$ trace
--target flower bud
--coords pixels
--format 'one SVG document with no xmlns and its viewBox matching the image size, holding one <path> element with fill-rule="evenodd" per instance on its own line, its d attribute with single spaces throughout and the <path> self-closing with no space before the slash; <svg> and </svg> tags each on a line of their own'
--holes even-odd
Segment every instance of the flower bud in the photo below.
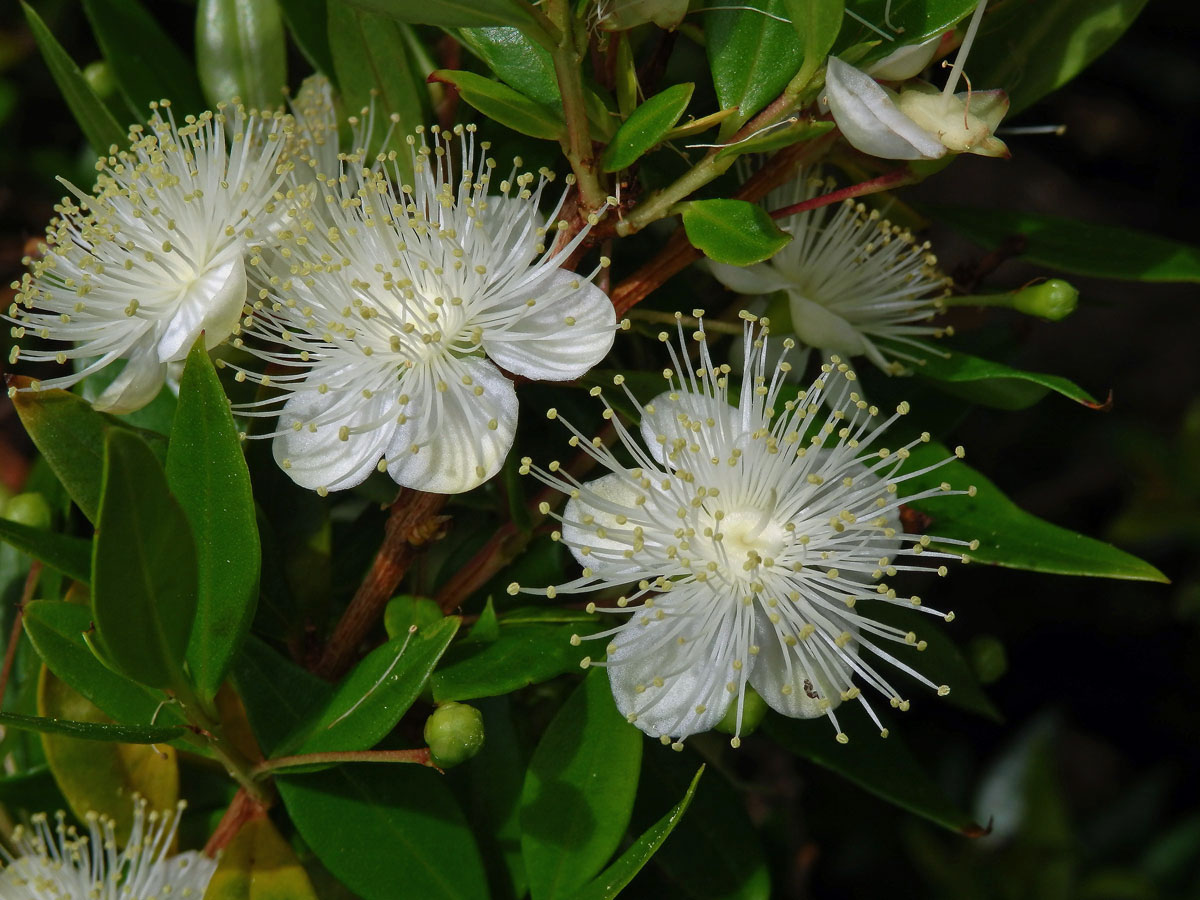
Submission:
<svg viewBox="0 0 1200 900">
<path fill-rule="evenodd" d="M 902 46 L 869 67 L 866 71 L 873 78 L 884 81 L 902 81 L 920 74 L 931 62 L 939 47 L 943 36 L 939 33 L 921 43 Z"/>
<path fill-rule="evenodd" d="M 440 768 L 449 768 L 471 759 L 483 745 L 485 738 L 482 714 L 477 708 L 456 702 L 447 702 L 438 707 L 427 719 L 424 728 L 424 738 L 429 748 L 432 762 Z"/>
<path fill-rule="evenodd" d="M 995 682 L 1004 675 L 1007 670 L 1007 657 L 1004 645 L 997 639 L 989 635 L 980 635 L 972 640 L 969 646 L 968 654 L 978 679 L 983 684 L 989 684 Z"/>
<path fill-rule="evenodd" d="M 110 65 L 105 60 L 96 60 L 86 66 L 82 73 L 88 84 L 100 99 L 105 100 L 112 96 L 118 87 Z"/>
<path fill-rule="evenodd" d="M 731 703 L 725 715 L 715 728 L 719 732 L 732 735 L 746 736 L 754 732 L 765 717 L 768 707 L 765 700 L 748 684 L 745 689 L 744 701 L 742 707 L 742 719 L 740 732 L 737 727 L 738 703 Z"/>
<path fill-rule="evenodd" d="M 48 529 L 51 523 L 51 510 L 45 498 L 39 493 L 23 493 L 11 497 L 3 507 L 3 518 L 19 524 L 38 529 Z"/>
<path fill-rule="evenodd" d="M 1076 309 L 1078 298 L 1078 291 L 1072 284 L 1060 279 L 1051 279 L 1022 289 L 1015 294 L 1012 305 L 1018 312 L 1052 321 L 1059 321 L 1065 318 Z"/>
</svg>

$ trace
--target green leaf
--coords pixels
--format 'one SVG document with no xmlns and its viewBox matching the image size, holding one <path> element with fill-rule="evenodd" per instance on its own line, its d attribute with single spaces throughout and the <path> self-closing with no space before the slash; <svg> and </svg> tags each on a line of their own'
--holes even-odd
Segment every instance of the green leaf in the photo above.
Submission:
<svg viewBox="0 0 1200 900">
<path fill-rule="evenodd" d="M 790 751 L 834 772 L 887 801 L 944 827 L 974 837 L 986 832 L 945 796 L 894 732 L 886 739 L 880 738 L 878 729 L 858 704 L 845 704 L 837 712 L 843 731 L 851 737 L 846 745 L 835 741 L 832 727 L 824 720 L 800 720 L 769 714 L 762 728 L 771 738 Z"/>
<path fill-rule="evenodd" d="M 295 42 L 305 57 L 317 70 L 330 77 L 335 77 L 334 63 L 331 52 L 327 25 L 328 19 L 326 0 L 278 0 L 286 24 Z"/>
<path fill-rule="evenodd" d="M 429 79 L 456 86 L 463 100 L 476 109 L 486 117 L 527 136 L 549 140 L 559 140 L 565 133 L 565 125 L 559 112 L 534 101 L 504 84 L 466 71 L 439 69 L 431 74 Z"/>
<path fill-rule="evenodd" d="M 450 650 L 431 681 L 434 699 L 440 703 L 454 700 L 461 701 L 506 694 L 526 686 L 548 680 L 566 672 L 578 671 L 580 661 L 587 651 L 571 644 L 573 634 L 585 635 L 600 629 L 595 619 L 564 625 L 540 622 L 519 624 L 504 617 L 499 624 L 499 636 L 492 642 L 464 642 Z"/>
<path fill-rule="evenodd" d="M 508 25 L 520 27 L 529 32 L 536 28 L 534 17 L 520 0 L 352 0 L 353 5 L 385 15 L 402 22 L 436 25 L 443 27 L 464 27 L 498 25 Z"/>
<path fill-rule="evenodd" d="M 58 88 L 85 137 L 98 155 L 107 155 L 112 146 L 123 147 L 127 146 L 127 135 L 88 83 L 79 68 L 55 38 L 38 14 L 22 0 L 22 7 L 29 27 Z"/>
<path fill-rule="evenodd" d="M 38 654 L 46 665 L 57 677 L 87 700 L 118 722 L 145 725 L 155 720 L 182 724 L 184 720 L 177 705 L 163 703 L 163 696 L 110 670 L 91 652 L 83 636 L 93 628 L 89 607 L 62 601 L 39 600 L 27 605 L 24 612 L 23 624 Z"/>
<path fill-rule="evenodd" d="M 867 45 L 863 54 L 855 60 L 847 59 L 859 68 L 882 58 L 903 46 L 919 43 L 945 32 L 970 13 L 978 4 L 978 0 L 846 0 L 847 13 L 853 12 L 859 19 L 847 16 L 834 47 L 835 56 L 851 47 Z M 977 86 L 991 88 L 999 85 L 981 85 L 976 81 Z M 870 23 L 874 28 L 868 27 L 860 19 Z"/>
<path fill-rule="evenodd" d="M 238 97 L 248 108 L 271 109 L 280 105 L 286 81 L 286 43 L 278 0 L 198 0 L 195 35 L 197 66 L 205 96 L 211 106 Z"/>
<path fill-rule="evenodd" d="M 136 120 L 145 120 L 150 102 L 168 98 L 179 116 L 198 113 L 204 109 L 204 101 L 193 66 L 138 0 L 84 0 L 83 6 L 99 45 Z"/>
<path fill-rule="evenodd" d="M 0 712 L 0 725 L 27 731 L 64 735 L 74 738 L 97 741 L 143 744 L 166 743 L 182 736 L 185 730 L 178 726 L 139 726 L 72 721 L 58 718 L 33 716 Z"/>
<path fill-rule="evenodd" d="M 725 199 L 691 201 L 681 216 L 688 239 L 698 249 L 714 261 L 740 266 L 747 266 L 770 258 L 792 240 L 792 236 L 779 228 L 761 206 L 741 200 Z"/>
<path fill-rule="evenodd" d="M 278 749 L 295 731 L 299 724 L 307 719 L 328 702 L 334 691 L 333 687 L 280 655 L 268 645 L 252 635 L 245 643 L 235 662 L 233 676 L 255 737 L 267 757 L 278 755 Z"/>
<path fill-rule="evenodd" d="M 91 541 L 60 534 L 45 529 L 32 527 L 0 517 L 0 539 L 22 551 L 26 552 L 72 579 L 86 583 L 90 580 Z"/>
<path fill-rule="evenodd" d="M 537 102 L 552 108 L 561 105 L 561 98 L 551 54 L 516 28 L 507 27 L 460 28 L 458 35 L 463 44 L 503 81 L 520 93 Z"/>
<path fill-rule="evenodd" d="M 1055 574 L 1103 577 L 1128 580 L 1167 582 L 1166 576 L 1153 566 L 1111 545 L 1054 525 L 1020 509 L 987 478 L 961 461 L 953 460 L 943 466 L 904 482 L 906 490 L 933 489 L 945 481 L 957 489 L 976 488 L 975 496 L 937 496 L 907 504 L 932 519 L 924 530 L 933 535 L 965 541 L 978 540 L 981 545 L 968 553 L 971 561 Z M 954 455 L 937 441 L 913 447 L 908 465 L 913 470 L 934 464 Z M 962 552 L 962 546 L 948 546 L 951 552 Z"/>
<path fill-rule="evenodd" d="M 1024 409 L 1040 400 L 1049 391 L 1054 391 L 1085 406 L 1099 408 L 1104 406 L 1090 394 L 1064 377 L 1020 370 L 1007 365 L 949 349 L 942 344 L 935 346 L 924 344 L 925 352 L 918 346 L 895 344 L 893 348 L 908 355 L 923 356 L 925 361 L 912 369 L 919 376 L 937 381 L 964 385 L 962 392 L 966 398 L 989 406 L 1012 410 Z"/>
<path fill-rule="evenodd" d="M 606 671 L 594 668 L 555 715 L 531 757 L 522 794 L 521 845 L 532 897 L 541 900 L 569 897 L 598 873 L 620 843 L 629 821 L 636 792 L 642 749 L 642 736 L 615 708 Z"/>
<path fill-rule="evenodd" d="M 195 619 L 186 655 L 194 685 L 207 698 L 214 696 L 250 626 L 256 607 L 261 554 L 250 478 L 228 402 L 201 337 L 189 352 L 180 383 L 179 402 L 172 430 L 165 472 L 171 491 L 186 515 L 195 543 L 198 574 Z"/>
<path fill-rule="evenodd" d="M 192 535 L 184 512 L 169 493 L 166 478 L 150 447 L 139 436 L 114 428 L 106 436 L 105 464 L 93 557 L 91 598 L 97 641 L 109 663 L 134 680 L 151 687 L 176 688 L 183 682 L 182 667 L 195 615 L 197 598 L 197 560 Z"/>
<path fill-rule="evenodd" d="M 676 124 L 685 111 L 691 99 L 694 89 L 694 83 L 682 83 L 671 86 L 638 106 L 619 128 L 606 149 L 602 158 L 602 164 L 604 172 L 614 172 L 627 168 L 661 141 L 666 133 Z"/>
<path fill-rule="evenodd" d="M 722 8 L 709 11 L 704 17 L 707 52 L 718 102 L 722 109 L 738 107 L 740 112 L 723 122 L 721 134 L 729 135 L 778 96 L 801 67 L 805 53 L 789 21 L 786 0 L 750 0 L 746 3 L 729 4 L 721 0 L 713 0 L 707 5 Z"/>
<path fill-rule="evenodd" d="M 1025 242 L 1017 258 L 1066 272 L 1112 279 L 1154 282 L 1200 282 L 1200 248 L 1126 228 L 1088 223 L 1060 217 L 1006 210 L 930 206 L 929 213 L 990 250 L 1013 237 L 1023 237 Z"/>
<path fill-rule="evenodd" d="M 804 59 L 797 77 L 799 83 L 806 84 L 824 63 L 840 32 L 844 14 L 844 0 L 784 0 L 785 9 L 803 45 Z"/>
<path fill-rule="evenodd" d="M 461 618 L 447 617 L 414 633 L 396 638 L 377 648 L 361 661 L 339 685 L 327 702 L 301 727 L 300 731 L 277 750 L 275 755 L 305 754 L 332 751 L 366 750 L 374 746 L 391 731 L 416 700 L 434 668 L 457 631 Z"/>
<path fill-rule="evenodd" d="M 984 89 L 1002 88 L 1008 91 L 1011 104 L 1009 116 L 1020 112 L 1045 95 L 1065 84 L 1111 46 L 1127 29 L 1145 6 L 1146 0 L 1026 0 L 1022 2 L 999 4 L 985 17 L 970 56 L 971 76 L 975 85 Z"/>
<path fill-rule="evenodd" d="M 718 151 L 715 158 L 719 161 L 729 157 L 743 155 L 749 153 L 764 153 L 816 138 L 834 129 L 835 125 L 832 121 L 816 121 L 795 117 L 791 123 L 783 127 L 768 131 L 755 137 L 729 145 Z"/>
<path fill-rule="evenodd" d="M 705 769 L 703 764 L 697 771 L 682 799 L 657 822 L 637 839 L 624 853 L 599 876 L 574 895 L 574 900 L 613 900 L 646 864 L 673 831 L 688 808 Z"/>
<path fill-rule="evenodd" d="M 440 775 L 431 769 L 410 765 L 391 766 L 343 767 L 310 774 L 282 777 L 275 779 L 285 806 L 298 831 L 326 867 L 363 900 L 394 900 L 398 896 L 435 900 L 452 897 L 467 900 L 490 896 L 477 846 L 458 805 Z"/>
<path fill-rule="evenodd" d="M 397 160 L 405 177 L 411 177 L 409 157 L 404 139 L 429 119 L 429 99 L 427 86 L 415 80 L 409 64 L 405 33 L 408 27 L 388 17 L 357 9 L 341 0 L 328 0 L 328 38 L 338 85 L 349 109 L 356 111 L 372 104 L 385 121 L 393 114 L 399 117 L 387 149 L 403 150 Z"/>
<path fill-rule="evenodd" d="M 464 801 L 474 833 L 479 841 L 495 896 L 524 897 L 526 887 L 524 866 L 520 851 L 520 799 L 527 760 L 514 727 L 510 701 L 507 697 L 485 699 L 475 704 L 483 716 L 486 737 L 482 750 L 465 766 L 468 778 Z M 511 887 L 511 894 L 502 890 L 500 886 Z"/>
</svg>

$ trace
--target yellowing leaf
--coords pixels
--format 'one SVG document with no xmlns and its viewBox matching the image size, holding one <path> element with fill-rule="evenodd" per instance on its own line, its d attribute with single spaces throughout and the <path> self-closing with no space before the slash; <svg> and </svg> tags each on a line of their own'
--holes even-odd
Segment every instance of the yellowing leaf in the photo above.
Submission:
<svg viewBox="0 0 1200 900">
<path fill-rule="evenodd" d="M 246 823 L 223 851 L 216 871 L 205 894 L 205 900 L 318 900 L 306 873 L 290 847 L 283 839 L 269 819 L 264 815 Z"/>
</svg>

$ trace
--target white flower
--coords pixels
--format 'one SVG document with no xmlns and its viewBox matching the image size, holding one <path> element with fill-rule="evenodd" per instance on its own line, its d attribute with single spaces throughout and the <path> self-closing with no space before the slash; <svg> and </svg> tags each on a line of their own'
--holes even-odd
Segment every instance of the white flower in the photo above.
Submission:
<svg viewBox="0 0 1200 900">
<path fill-rule="evenodd" d="M 936 160 L 949 152 L 1005 157 L 1009 154 L 1005 144 L 993 134 L 1008 109 L 1008 98 L 1002 90 L 954 93 L 987 0 L 977 6 L 945 88 L 940 90 L 924 82 L 905 87 L 898 93 L 878 84 L 872 76 L 833 56 L 827 62 L 825 99 L 837 125 L 848 142 L 858 150 L 879 158 Z M 897 62 L 896 71 L 904 71 L 921 56 L 914 47 L 914 58 Z M 874 77 L 889 78 L 894 74 L 886 69 Z"/>
<path fill-rule="evenodd" d="M 16 855 L 0 848 L 7 866 L 0 874 L 0 900 L 166 900 L 201 900 L 216 867 L 216 861 L 194 851 L 170 855 L 183 807 L 164 813 L 146 811 L 146 801 L 137 799 L 133 827 L 127 844 L 118 850 L 113 820 L 91 812 L 86 816 L 87 833 L 81 834 L 65 823 L 65 815 L 60 812 L 53 827 L 45 814 L 34 815 L 30 827 L 18 826 L 11 839 Z"/>
<path fill-rule="evenodd" d="M 449 161 L 454 141 L 434 128 L 433 146 L 411 138 L 414 184 L 399 186 L 392 166 L 379 171 L 362 170 L 361 155 L 348 159 L 340 179 L 327 181 L 312 206 L 300 205 L 277 253 L 257 261 L 253 274 L 261 298 L 246 323 L 247 347 L 265 362 L 288 369 L 283 374 L 238 373 L 282 389 L 284 395 L 245 408 L 246 415 L 274 415 L 273 404 L 283 402 L 273 448 L 277 461 L 298 484 L 323 492 L 353 487 L 379 467 L 401 485 L 436 493 L 459 493 L 476 487 L 497 472 L 511 446 L 518 416 L 514 384 L 499 368 L 528 379 L 565 380 L 580 377 L 610 350 L 617 322 L 609 298 L 586 277 L 559 268 L 587 231 L 556 249 L 537 205 L 552 175 L 513 174 L 499 184 L 500 195 L 488 196 L 495 160 L 477 159 L 473 127 L 456 129 L 463 170 L 456 181 Z"/>
<path fill-rule="evenodd" d="M 710 263 L 710 270 L 725 286 L 745 295 L 762 295 L 780 291 L 786 292 L 792 328 L 805 345 L 850 356 L 865 355 L 884 371 L 895 372 L 903 368 L 895 358 L 913 359 L 893 346 L 881 347 L 874 342 L 881 339 L 904 343 L 919 335 L 940 335 L 944 330 L 926 322 L 942 309 L 942 299 L 948 290 L 949 278 L 939 273 L 928 243 L 917 243 L 911 233 L 896 226 L 859 203 L 847 199 L 844 203 L 803 211 L 779 222 L 794 238 L 770 260 L 747 267 Z M 831 189 L 833 183 L 803 176 L 769 194 L 765 205 L 773 210 L 801 203 Z"/>
<path fill-rule="evenodd" d="M 643 406 L 626 390 L 627 397 L 642 414 L 640 443 L 605 406 L 633 467 L 573 429 L 572 443 L 594 456 L 610 473 L 585 484 L 569 479 L 555 463 L 546 471 L 524 459 L 521 469 L 570 495 L 557 535 L 584 568 L 581 578 L 546 590 L 547 596 L 637 586 L 604 609 L 588 603 L 588 610 L 628 617 L 625 623 L 593 636 L 607 640 L 607 660 L 583 663 L 607 666 L 617 707 L 633 724 L 666 743 L 713 728 L 736 702 L 738 731 L 747 684 L 774 709 L 791 717 L 827 716 L 844 742 L 834 708 L 856 698 L 880 724 L 852 677 L 875 689 L 901 709 L 908 706 L 878 667 L 888 662 L 943 695 L 949 690 L 922 677 L 902 656 L 925 646 L 914 635 L 871 619 L 874 604 L 893 604 L 943 616 L 880 581 L 899 572 L 932 570 L 903 560 L 908 557 L 957 558 L 955 554 L 928 550 L 931 538 L 902 532 L 898 510 L 907 502 L 950 491 L 950 486 L 904 493 L 904 482 L 941 465 L 900 473 L 910 450 L 929 435 L 894 449 L 874 448 L 908 405 L 885 417 L 854 393 L 854 373 L 836 360 L 797 398 L 782 403 L 786 362 L 767 370 L 765 332 L 746 325 L 745 378 L 738 389 L 729 384 L 730 367 L 713 363 L 702 332 L 697 332 L 699 368 L 688 361 L 683 329 L 679 328 L 680 353 L 670 346 L 669 390 Z M 939 545 L 964 543 L 935 537 Z"/>
<path fill-rule="evenodd" d="M 869 67 L 867 73 L 874 78 L 887 81 L 897 81 L 906 80 L 919 74 L 930 64 L 942 41 L 942 34 L 937 34 L 920 43 L 901 46 Z"/>
<path fill-rule="evenodd" d="M 156 106 L 146 134 L 139 125 L 131 128 L 132 147 L 99 159 L 97 183 L 90 196 L 66 182 L 77 203 L 66 197 L 48 229 L 45 255 L 30 263 L 9 313 L 15 337 L 35 337 L 66 345 L 48 349 L 14 348 L 9 361 L 86 361 L 74 373 L 39 382 L 35 388 L 68 387 L 119 359 L 127 360 L 125 368 L 93 405 L 100 409 L 125 413 L 146 405 L 162 388 L 169 364 L 181 362 L 202 331 L 209 349 L 223 342 L 237 326 L 246 298 L 245 252 L 254 239 L 254 221 L 267 215 L 284 176 L 280 159 L 292 121 L 285 115 L 247 112 L 240 106 L 192 116 L 179 128 L 165 102 L 166 121 Z"/>
</svg>

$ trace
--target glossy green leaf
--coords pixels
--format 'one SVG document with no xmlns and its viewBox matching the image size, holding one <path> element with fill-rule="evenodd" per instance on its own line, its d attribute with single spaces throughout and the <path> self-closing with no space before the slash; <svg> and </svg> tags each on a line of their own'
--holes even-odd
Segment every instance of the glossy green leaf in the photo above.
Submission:
<svg viewBox="0 0 1200 900">
<path fill-rule="evenodd" d="M 841 30 L 844 14 L 844 0 L 784 0 L 784 5 L 793 26 L 800 38 L 803 48 L 803 63 L 797 76 L 798 81 L 805 85 L 824 63 Z"/>
<path fill-rule="evenodd" d="M 403 149 L 397 160 L 406 177 L 411 177 L 405 138 L 429 120 L 429 99 L 427 87 L 415 79 L 407 59 L 408 55 L 404 31 L 409 27 L 388 17 L 358 9 L 340 0 L 328 0 L 328 37 L 337 81 L 348 109 L 356 111 L 374 103 L 376 112 L 385 120 L 393 114 L 399 117 L 387 149 Z M 375 137 L 377 141 L 386 129 L 386 124 Z"/>
<path fill-rule="evenodd" d="M 746 266 L 768 259 L 789 243 L 793 236 L 780 229 L 761 206 L 741 200 L 725 199 L 691 201 L 681 216 L 689 242 L 708 257 L 718 262 L 741 266 Z"/>
<path fill-rule="evenodd" d="M 521 846 L 533 900 L 553 900 L 570 896 L 596 875 L 617 848 L 629 822 L 636 791 L 642 751 L 642 736 L 615 708 L 606 671 L 594 668 L 558 711 L 533 753 L 526 775 L 522 798 L 521 822 L 522 828 Z"/>
<path fill-rule="evenodd" d="M 689 812 L 677 825 L 674 834 L 654 856 L 653 862 L 682 893 L 698 900 L 770 900 L 772 894 L 770 877 L 757 830 L 747 815 L 743 801 L 719 770 L 713 770 L 695 792 Z M 642 772 L 632 824 L 641 829 L 651 828 L 664 805 L 673 801 L 690 783 L 698 759 L 690 748 L 681 753 L 650 743 L 645 749 Z"/>
<path fill-rule="evenodd" d="M 1146 4 L 1146 0 L 1017 0 L 998 5 L 985 16 L 970 57 L 971 74 L 975 85 L 981 88 L 1003 88 L 1010 94 L 1010 116 L 1020 112 L 1045 95 L 1065 84 L 1111 46 L 1124 33 Z"/>
<path fill-rule="evenodd" d="M 457 631 L 461 620 L 457 617 L 447 617 L 410 635 L 394 638 L 368 654 L 339 685 L 331 697 L 302 727 L 300 731 L 277 750 L 277 755 L 363 750 L 371 748 L 390 732 L 419 695 L 434 668 Z"/>
<path fill-rule="evenodd" d="M 687 108 L 694 90 L 694 83 L 682 83 L 671 86 L 638 106 L 617 131 L 603 154 L 602 167 L 605 172 L 615 172 L 628 167 L 660 142 L 668 131 L 676 124 Z"/>
<path fill-rule="evenodd" d="M 487 698 L 474 704 L 482 713 L 486 738 L 482 750 L 465 766 L 468 778 L 465 806 L 493 886 L 493 896 L 523 897 L 527 888 L 520 848 L 520 799 L 527 760 L 515 729 L 509 697 Z M 504 892 L 503 887 L 511 887 L 511 893 Z"/>
<path fill-rule="evenodd" d="M 722 134 L 727 136 L 776 98 L 800 68 L 804 57 L 804 50 L 790 22 L 785 0 L 752 0 L 746 3 L 730 4 L 720 0 L 715 0 L 707 5 L 715 8 L 703 16 L 708 57 L 718 102 L 722 109 L 738 107 L 740 112 L 722 123 Z"/>
<path fill-rule="evenodd" d="M 464 27 L 498 25 L 517 26 L 529 31 L 534 26 L 534 18 L 526 5 L 518 0 L 351 0 L 358 7 L 389 16 L 401 22 L 435 25 L 443 27 Z"/>
<path fill-rule="evenodd" d="M 574 895 L 574 900 L 613 900 L 647 863 L 673 831 L 689 807 L 705 768 L 701 766 L 697 771 L 682 799 L 649 829 L 642 834 L 626 851 L 599 876 Z"/>
<path fill-rule="evenodd" d="M 250 477 L 228 401 L 204 345 L 203 335 L 189 352 L 180 383 L 179 400 L 168 451 L 166 474 L 170 489 L 186 515 L 195 542 L 198 577 L 194 624 L 187 651 L 188 666 L 195 686 L 206 698 L 214 696 L 253 619 L 257 598 L 261 553 Z"/>
<path fill-rule="evenodd" d="M 860 67 L 882 58 L 902 46 L 919 43 L 947 31 L 964 18 L 977 6 L 978 0 L 846 0 L 847 15 L 834 47 L 835 56 L 850 47 L 866 45 L 864 54 L 851 62 Z M 853 12 L 858 19 L 848 14 Z M 988 84 L 988 88 L 999 86 Z"/>
<path fill-rule="evenodd" d="M 466 71 L 440 69 L 431 74 L 430 79 L 456 86 L 463 100 L 487 117 L 518 132 L 536 138 L 557 141 L 566 131 L 560 112 L 526 97 L 504 84 Z"/>
<path fill-rule="evenodd" d="M 497 76 L 515 90 L 537 102 L 552 108 L 561 104 L 561 97 L 551 55 L 548 51 L 529 38 L 520 29 L 509 27 L 460 28 L 458 35 L 463 44 Z"/>
<path fill-rule="evenodd" d="M 92 629 L 92 616 L 88 607 L 63 601 L 39 600 L 26 605 L 23 621 L 24 627 L 41 659 L 58 678 L 113 719 L 122 723 L 145 725 L 153 721 L 162 724 L 180 724 L 184 721 L 177 705 L 163 703 L 164 696 L 122 676 L 105 666 L 88 647 L 83 635 Z"/>
<path fill-rule="evenodd" d="M 717 152 L 716 160 L 751 153 L 765 153 L 801 142 L 814 139 L 833 130 L 835 126 L 834 122 L 809 120 L 796 116 L 794 121 L 773 130 L 767 131 L 755 137 L 729 145 Z"/>
<path fill-rule="evenodd" d="M 22 7 L 30 30 L 62 96 L 88 142 L 98 155 L 106 155 L 112 146 L 123 147 L 127 145 L 127 134 L 87 82 L 79 68 L 66 52 L 34 9 L 22 0 Z"/>
<path fill-rule="evenodd" d="M 845 745 L 836 741 L 830 724 L 824 719 L 800 720 L 769 714 L 762 729 L 774 740 L 788 750 L 834 772 L 887 801 L 951 830 L 971 836 L 981 836 L 984 830 L 947 798 L 892 729 L 889 738 L 881 738 L 878 729 L 857 703 L 843 705 L 837 712 L 839 723 L 850 739 Z"/>
<path fill-rule="evenodd" d="M 426 900 L 473 900 L 490 895 L 476 843 L 453 796 L 436 770 L 418 766 L 341 767 L 317 773 L 280 777 L 275 781 L 293 823 L 324 865 L 363 900 L 395 900 L 398 895 Z"/>
<path fill-rule="evenodd" d="M 309 62 L 319 71 L 329 77 L 335 77 L 334 63 L 331 51 L 327 25 L 328 19 L 326 0 L 278 0 L 285 23 L 296 44 Z"/>
<path fill-rule="evenodd" d="M 927 346 L 927 353 L 910 345 L 895 345 L 896 349 L 913 356 L 924 358 L 924 363 L 912 366 L 914 373 L 921 377 L 962 386 L 962 395 L 976 402 L 1003 409 L 1024 409 L 1041 399 L 1050 390 L 1086 406 L 1098 409 L 1103 405 L 1089 393 L 1064 377 L 1021 370 L 996 362 L 962 352 L 952 350 L 944 343 Z"/>
<path fill-rule="evenodd" d="M 1154 282 L 1200 282 L 1200 247 L 1174 241 L 1126 228 L 1088 223 L 1060 217 L 1015 211 L 936 206 L 928 208 L 931 215 L 989 249 L 993 248 L 1013 237 L 1023 237 L 1025 242 L 1017 258 L 1066 272 L 1112 279 Z"/>
<path fill-rule="evenodd" d="M 151 687 L 176 688 L 183 680 L 182 668 L 196 610 L 197 594 L 197 563 L 192 534 L 183 510 L 169 493 L 166 478 L 150 447 L 139 436 L 114 428 L 106 435 L 104 472 L 93 557 L 91 601 L 96 630 L 95 639 L 110 663 L 134 680 Z"/>
<path fill-rule="evenodd" d="M 33 732 L 64 735 L 74 738 L 97 741 L 143 744 L 166 743 L 183 735 L 184 729 L 178 726 L 144 726 L 83 722 L 50 717 L 42 717 L 0 712 L 0 726 L 10 727 Z"/>
<path fill-rule="evenodd" d="M 280 106 L 286 81 L 286 46 L 282 15 L 278 0 L 198 0 L 195 38 L 197 66 L 204 93 L 211 106 L 237 97 L 249 108 L 268 109 Z"/>
<path fill-rule="evenodd" d="M 925 532 L 933 535 L 966 541 L 977 540 L 981 543 L 976 550 L 967 551 L 971 561 L 1055 574 L 1105 577 L 1119 579 L 1164 582 L 1169 580 L 1155 567 L 1111 545 L 1054 525 L 1020 509 L 987 478 L 961 461 L 953 460 L 945 465 L 904 482 L 907 490 L 935 488 L 944 481 L 957 489 L 976 488 L 975 496 L 937 496 L 908 504 L 931 518 Z M 916 470 L 953 456 L 944 445 L 932 442 L 912 448 L 909 467 Z M 951 546 L 951 552 L 964 552 L 961 546 Z"/>
<path fill-rule="evenodd" d="M 255 737 L 267 757 L 278 755 L 278 749 L 296 730 L 298 726 L 328 702 L 334 691 L 332 686 L 282 656 L 265 643 L 253 636 L 246 641 L 234 664 L 233 677 Z"/>
<path fill-rule="evenodd" d="M 136 120 L 147 118 L 149 103 L 166 98 L 170 100 L 177 116 L 199 113 L 205 105 L 193 65 L 173 43 L 147 9 L 137 0 L 84 0 L 83 6 L 99 45 Z"/>
<path fill-rule="evenodd" d="M 539 622 L 515 623 L 506 618 L 501 620 L 498 639 L 490 642 L 466 642 L 449 650 L 431 682 L 434 697 L 437 702 L 460 701 L 505 694 L 529 685 L 543 682 L 566 672 L 578 671 L 580 661 L 588 652 L 587 648 L 572 646 L 571 638 L 573 634 L 587 635 L 600 627 L 594 619 L 565 625 Z"/>
<path fill-rule="evenodd" d="M 32 527 L 5 519 L 0 519 L 0 539 L 9 544 L 31 555 L 72 579 L 86 583 L 90 580 L 91 542 L 83 539 L 55 533 L 46 529 Z"/>
</svg>

